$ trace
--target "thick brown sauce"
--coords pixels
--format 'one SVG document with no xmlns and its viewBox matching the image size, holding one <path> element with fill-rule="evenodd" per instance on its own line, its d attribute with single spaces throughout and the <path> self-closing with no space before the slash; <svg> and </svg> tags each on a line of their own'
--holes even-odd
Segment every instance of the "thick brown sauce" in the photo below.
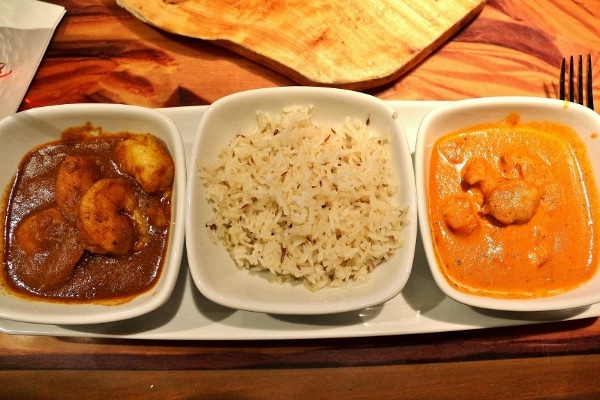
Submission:
<svg viewBox="0 0 600 400">
<path fill-rule="evenodd" d="M 4 242 L 4 280 L 11 289 L 24 296 L 64 302 L 118 302 L 127 301 L 152 287 L 160 277 L 167 242 L 170 213 L 170 196 L 150 195 L 143 191 L 132 177 L 119 171 L 112 157 L 114 145 L 129 135 L 107 135 L 92 139 L 59 141 L 47 144 L 33 150 L 22 160 L 7 201 Z M 43 292 L 31 288 L 22 280 L 22 271 L 27 268 L 25 260 L 15 248 L 15 230 L 21 220 L 34 211 L 57 206 L 54 190 L 58 170 L 63 160 L 70 155 L 77 155 L 98 159 L 101 166 L 102 178 L 120 177 L 130 181 L 139 200 L 140 208 L 146 211 L 160 209 L 168 221 L 160 229 L 150 223 L 148 244 L 141 250 L 131 252 L 125 255 L 105 255 L 95 254 L 85 251 L 67 282 L 59 287 Z"/>
</svg>

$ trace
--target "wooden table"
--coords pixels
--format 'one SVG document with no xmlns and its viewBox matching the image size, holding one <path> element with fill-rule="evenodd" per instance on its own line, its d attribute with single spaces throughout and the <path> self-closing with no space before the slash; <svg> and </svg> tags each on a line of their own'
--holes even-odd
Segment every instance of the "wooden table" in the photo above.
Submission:
<svg viewBox="0 0 600 400">
<path fill-rule="evenodd" d="M 139 341 L 119 339 L 69 338 L 0 334 L 0 397 L 13 399 L 128 398 L 206 398 L 241 399 L 276 397 L 305 398 L 600 398 L 600 322 L 596 317 L 582 320 L 459 332 L 361 338 L 284 341 Z M 292 85 L 293 81 L 212 44 L 170 35 L 143 24 L 108 0 L 53 0 L 67 10 L 21 108 L 76 102 L 120 102 L 153 107 L 168 107 L 208 104 L 230 93 L 253 88 Z M 368 91 L 385 100 L 452 100 L 483 96 L 516 95 L 556 97 L 558 69 L 562 55 L 591 53 L 595 59 L 594 72 L 600 78 L 600 3 L 596 0 L 569 1 L 557 0 L 490 0 L 478 17 L 450 41 L 405 76 L 387 86 Z"/>
</svg>

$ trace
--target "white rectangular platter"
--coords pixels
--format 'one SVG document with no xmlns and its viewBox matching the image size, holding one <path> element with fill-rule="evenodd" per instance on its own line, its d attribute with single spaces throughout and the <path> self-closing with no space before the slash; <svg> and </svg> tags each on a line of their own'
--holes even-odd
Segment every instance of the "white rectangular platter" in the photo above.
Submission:
<svg viewBox="0 0 600 400">
<path fill-rule="evenodd" d="M 411 277 L 404 289 L 398 296 L 383 304 L 354 312 L 330 315 L 310 316 L 284 316 L 255 313 L 229 309 L 213 303 L 202 296 L 196 288 L 189 274 L 187 260 L 183 258 L 179 278 L 172 296 L 164 306 L 153 312 L 144 316 L 120 322 L 82 326 L 61 326 L 26 323 L 0 319 L 0 331 L 11 334 L 46 335 L 64 337 L 90 337 L 171 340 L 248 340 L 305 339 L 379 336 L 442 332 L 521 325 L 546 322 L 580 319 L 600 316 L 600 304 L 578 309 L 536 313 L 515 313 L 481 310 L 463 305 L 448 298 L 438 289 L 430 273 L 420 239 L 418 239 Z M 419 124 L 425 114 L 442 102 L 390 101 L 391 105 L 398 113 L 406 131 L 413 151 Z M 196 129 L 207 107 L 181 107 L 161 110 L 174 119 L 180 130 L 189 156 Z"/>
</svg>

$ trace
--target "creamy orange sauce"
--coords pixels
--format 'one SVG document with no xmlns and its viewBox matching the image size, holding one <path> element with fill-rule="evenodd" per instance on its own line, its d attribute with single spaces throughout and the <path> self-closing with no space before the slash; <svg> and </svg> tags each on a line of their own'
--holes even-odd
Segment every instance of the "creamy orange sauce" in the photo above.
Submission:
<svg viewBox="0 0 600 400">
<path fill-rule="evenodd" d="M 500 122 L 470 127 L 444 136 L 434 145 L 431 162 L 429 188 L 431 227 L 440 267 L 450 283 L 463 292 L 503 298 L 522 298 L 551 296 L 578 286 L 591 278 L 596 271 L 599 252 L 597 241 L 599 208 L 597 190 L 584 146 L 576 133 L 566 126 L 547 122 L 522 123 L 515 113 Z"/>
</svg>

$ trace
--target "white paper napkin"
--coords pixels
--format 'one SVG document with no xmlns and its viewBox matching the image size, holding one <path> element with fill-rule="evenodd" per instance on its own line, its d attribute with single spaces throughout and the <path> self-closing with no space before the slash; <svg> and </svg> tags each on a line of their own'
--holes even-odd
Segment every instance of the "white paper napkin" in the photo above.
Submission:
<svg viewBox="0 0 600 400">
<path fill-rule="evenodd" d="M 0 119 L 16 112 L 27 90 L 43 56 L 56 27 L 65 13 L 64 7 L 34 0 L 0 0 Z"/>
</svg>

